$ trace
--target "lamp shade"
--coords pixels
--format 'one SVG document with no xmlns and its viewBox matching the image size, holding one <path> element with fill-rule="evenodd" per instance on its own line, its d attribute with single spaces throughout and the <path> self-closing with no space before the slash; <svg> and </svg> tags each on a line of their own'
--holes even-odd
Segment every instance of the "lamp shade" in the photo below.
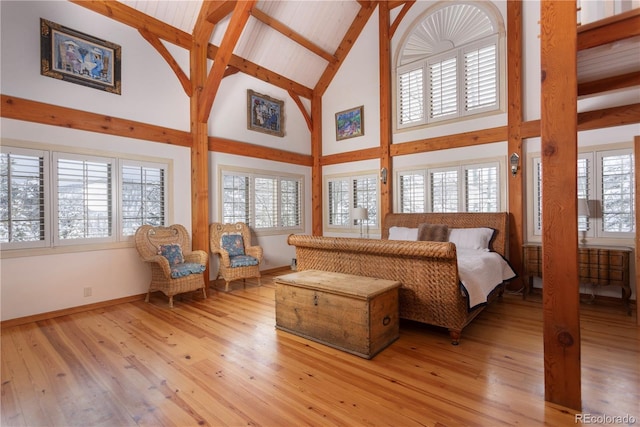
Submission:
<svg viewBox="0 0 640 427">
<path fill-rule="evenodd" d="M 584 198 L 579 198 L 577 199 L 578 203 L 578 216 L 581 217 L 589 217 L 590 215 L 588 200 Z"/>
<path fill-rule="evenodd" d="M 367 208 L 359 207 L 353 209 L 352 214 L 354 220 L 364 220 L 368 219 L 368 212 Z"/>
</svg>

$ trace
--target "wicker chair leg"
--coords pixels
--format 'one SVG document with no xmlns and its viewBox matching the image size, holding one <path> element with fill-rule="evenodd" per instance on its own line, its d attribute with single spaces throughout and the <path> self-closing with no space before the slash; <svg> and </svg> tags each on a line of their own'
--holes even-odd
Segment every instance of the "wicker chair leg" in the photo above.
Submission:
<svg viewBox="0 0 640 427">
<path fill-rule="evenodd" d="M 205 299 L 207 298 L 206 287 L 203 287 L 202 290 L 203 294 L 203 298 Z"/>
<path fill-rule="evenodd" d="M 258 281 L 258 286 L 261 286 L 261 278 L 259 275 L 257 279 Z"/>
<path fill-rule="evenodd" d="M 148 291 L 145 298 L 145 302 L 148 303 L 150 299 L 150 291 Z"/>
<path fill-rule="evenodd" d="M 449 329 L 449 334 L 452 341 L 451 342 L 452 345 L 458 345 L 461 335 L 461 330 L 455 330 Z"/>
<path fill-rule="evenodd" d="M 230 282 L 225 280 L 225 292 L 228 292 L 229 290 L 229 284 Z"/>
<path fill-rule="evenodd" d="M 172 308 L 173 308 L 173 295 L 169 297 L 169 307 Z"/>
</svg>

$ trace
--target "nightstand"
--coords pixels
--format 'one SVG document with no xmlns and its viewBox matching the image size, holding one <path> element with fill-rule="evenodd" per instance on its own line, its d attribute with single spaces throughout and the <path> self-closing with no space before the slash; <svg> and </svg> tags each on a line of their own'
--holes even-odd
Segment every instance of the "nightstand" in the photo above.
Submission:
<svg viewBox="0 0 640 427">
<path fill-rule="evenodd" d="M 622 290 L 622 300 L 627 313 L 631 316 L 630 297 L 631 296 L 629 263 L 631 248 L 621 247 L 587 246 L 579 246 L 578 251 L 578 259 L 579 279 L 580 283 L 604 286 L 620 286 Z M 527 296 L 532 286 L 534 276 L 542 278 L 542 248 L 540 244 L 531 243 L 523 245 L 524 282 L 525 288 L 523 292 L 523 299 Z"/>
</svg>

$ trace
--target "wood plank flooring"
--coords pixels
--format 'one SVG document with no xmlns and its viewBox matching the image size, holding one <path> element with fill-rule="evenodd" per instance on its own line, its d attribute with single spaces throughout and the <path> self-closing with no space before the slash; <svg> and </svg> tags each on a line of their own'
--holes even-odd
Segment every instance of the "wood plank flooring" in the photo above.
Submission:
<svg viewBox="0 0 640 427">
<path fill-rule="evenodd" d="M 1 343 L 1 426 L 362 426 L 548 426 L 574 425 L 577 411 L 544 402 L 542 309 L 539 296 L 523 301 L 520 295 L 509 295 L 489 306 L 464 332 L 459 346 L 451 346 L 447 331 L 411 322 L 401 322 L 400 338 L 370 361 L 275 329 L 273 274 L 263 276 L 261 288 L 249 280 L 244 290 L 241 281 L 232 283 L 232 290 L 227 293 L 212 289 L 207 300 L 193 293 L 175 301 L 175 309 L 169 309 L 166 297 L 156 292 L 149 303 L 136 301 L 2 329 Z M 584 414 L 628 417 L 640 424 L 640 331 L 634 319 L 613 303 L 597 302 L 581 306 L 582 350 L 582 397 Z"/>
</svg>

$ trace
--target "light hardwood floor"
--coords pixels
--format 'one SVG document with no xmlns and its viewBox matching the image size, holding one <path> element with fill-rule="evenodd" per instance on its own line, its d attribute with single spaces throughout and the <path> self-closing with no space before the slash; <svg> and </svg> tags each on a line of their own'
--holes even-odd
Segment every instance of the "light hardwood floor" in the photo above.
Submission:
<svg viewBox="0 0 640 427">
<path fill-rule="evenodd" d="M 235 281 L 229 293 L 212 290 L 206 301 L 196 294 L 175 300 L 175 308 L 169 310 L 166 297 L 154 293 L 150 303 L 136 301 L 2 329 L 2 362 L 1 426 L 242 426 L 379 426 L 508 426 L 575 425 L 575 411 L 544 402 L 542 315 L 539 295 L 523 301 L 520 295 L 508 295 L 492 304 L 464 331 L 459 346 L 451 346 L 446 331 L 411 322 L 401 322 L 400 338 L 370 361 L 275 329 L 273 274 L 263 276 L 263 287 L 247 280 L 247 288 Z M 619 306 L 605 302 L 582 306 L 582 413 L 633 418 L 640 424 L 640 328 Z"/>
</svg>

